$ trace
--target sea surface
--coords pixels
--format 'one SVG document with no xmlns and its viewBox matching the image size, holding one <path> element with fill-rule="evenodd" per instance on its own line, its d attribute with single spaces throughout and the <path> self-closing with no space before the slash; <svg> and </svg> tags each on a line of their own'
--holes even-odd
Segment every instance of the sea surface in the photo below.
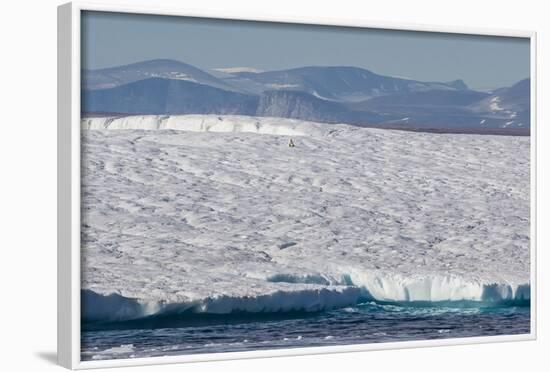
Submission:
<svg viewBox="0 0 550 372">
<path fill-rule="evenodd" d="M 530 309 L 529 305 L 515 306 L 485 306 L 478 304 L 471 304 L 405 305 L 368 302 L 352 307 L 314 313 L 242 314 L 219 315 L 181 315 L 169 318 L 154 318 L 130 322 L 95 325 L 83 324 L 81 343 L 81 360 L 97 360 L 243 351 L 357 344 L 501 335 L 529 334 L 530 330 Z"/>
</svg>

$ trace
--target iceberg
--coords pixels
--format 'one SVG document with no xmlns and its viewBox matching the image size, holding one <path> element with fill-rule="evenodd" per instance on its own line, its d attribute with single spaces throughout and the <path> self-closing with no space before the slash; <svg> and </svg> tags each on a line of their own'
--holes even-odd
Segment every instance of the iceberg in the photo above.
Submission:
<svg viewBox="0 0 550 372">
<path fill-rule="evenodd" d="M 279 118 L 207 115 L 158 116 L 138 116 L 82 118 L 82 318 L 87 321 L 118 321 L 170 314 L 208 314 L 310 312 L 349 307 L 364 301 L 423 303 L 472 301 L 483 305 L 530 301 L 530 252 L 529 137 L 420 133 L 361 128 L 344 124 L 326 124 Z M 287 146 L 291 135 L 296 147 Z"/>
</svg>

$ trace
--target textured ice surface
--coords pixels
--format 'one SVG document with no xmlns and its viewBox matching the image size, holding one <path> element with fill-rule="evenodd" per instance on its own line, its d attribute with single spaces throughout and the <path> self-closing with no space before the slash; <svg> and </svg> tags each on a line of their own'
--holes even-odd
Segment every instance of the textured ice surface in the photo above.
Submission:
<svg viewBox="0 0 550 372">
<path fill-rule="evenodd" d="M 366 297 L 387 301 L 508 300 L 529 298 L 529 137 L 417 133 L 361 128 L 352 126 L 319 124 L 287 119 L 188 115 L 82 119 L 82 281 L 85 319 L 124 319 L 171 311 L 205 312 L 319 310 L 351 305 Z M 297 146 L 289 148 L 289 137 Z"/>
</svg>

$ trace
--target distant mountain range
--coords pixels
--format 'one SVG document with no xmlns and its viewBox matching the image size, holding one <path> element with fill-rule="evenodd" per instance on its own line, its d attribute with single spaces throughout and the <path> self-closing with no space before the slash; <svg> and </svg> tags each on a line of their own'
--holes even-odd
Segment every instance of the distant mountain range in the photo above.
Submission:
<svg viewBox="0 0 550 372">
<path fill-rule="evenodd" d="M 450 82 L 425 82 L 376 74 L 366 69 L 343 66 L 323 67 L 315 66 L 276 71 L 263 72 L 248 68 L 230 68 L 214 70 L 210 73 L 182 62 L 162 59 L 142 62 L 112 68 L 82 71 L 82 112 L 85 117 L 103 114 L 230 114 L 283 117 L 330 123 L 347 123 L 361 126 L 416 130 L 517 134 L 529 134 L 530 118 L 530 80 L 525 79 L 510 87 L 497 89 L 490 93 L 471 90 L 461 79 Z"/>
</svg>

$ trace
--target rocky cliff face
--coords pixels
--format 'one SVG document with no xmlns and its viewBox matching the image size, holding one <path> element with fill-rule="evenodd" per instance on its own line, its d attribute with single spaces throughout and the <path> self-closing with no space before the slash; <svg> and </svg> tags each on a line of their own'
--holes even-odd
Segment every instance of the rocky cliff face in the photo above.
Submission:
<svg viewBox="0 0 550 372">
<path fill-rule="evenodd" d="M 266 116 L 290 118 L 328 122 L 335 122 L 340 121 L 347 111 L 344 106 L 338 103 L 320 99 L 303 92 L 291 91 L 267 91 L 260 98 L 256 114 L 260 116 Z"/>
</svg>

